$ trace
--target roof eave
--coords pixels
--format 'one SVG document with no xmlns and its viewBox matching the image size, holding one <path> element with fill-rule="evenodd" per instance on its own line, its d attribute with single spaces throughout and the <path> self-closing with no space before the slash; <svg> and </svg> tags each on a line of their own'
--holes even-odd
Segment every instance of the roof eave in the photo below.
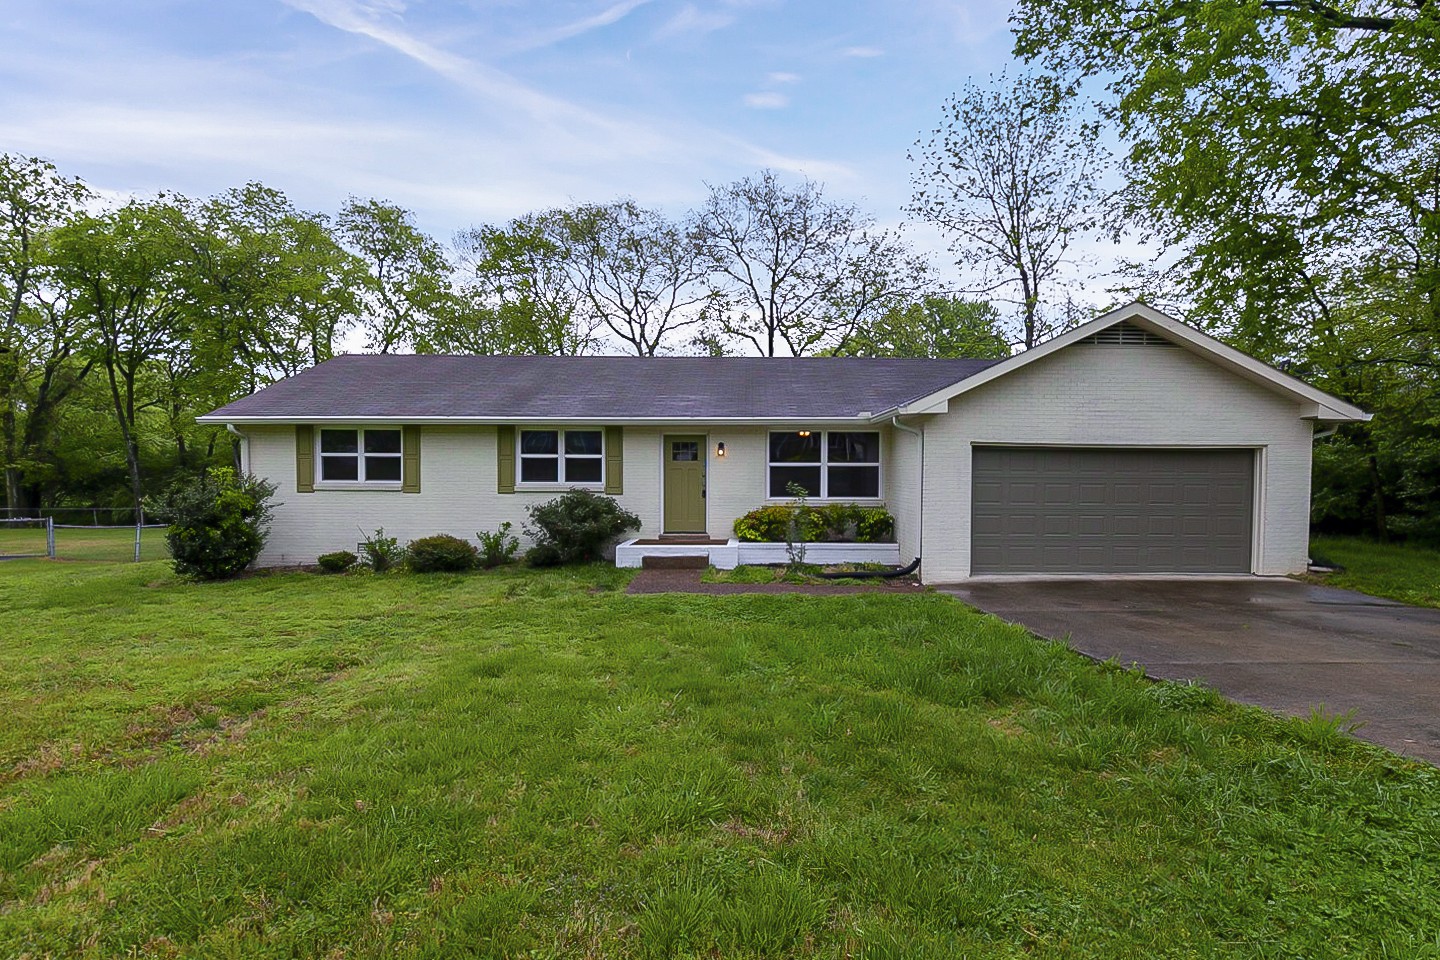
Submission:
<svg viewBox="0 0 1440 960">
<path fill-rule="evenodd" d="M 743 425 L 869 424 L 875 420 L 869 412 L 849 416 L 817 415 L 754 418 L 748 417 L 620 417 L 512 416 L 474 417 L 332 415 L 274 415 L 258 416 L 209 414 L 196 418 L 197 423 L 208 425 L 293 425 L 316 424 L 384 423 L 410 425 L 478 425 L 545 424 L 650 425 L 681 424 L 722 426 L 733 424 Z"/>
</svg>

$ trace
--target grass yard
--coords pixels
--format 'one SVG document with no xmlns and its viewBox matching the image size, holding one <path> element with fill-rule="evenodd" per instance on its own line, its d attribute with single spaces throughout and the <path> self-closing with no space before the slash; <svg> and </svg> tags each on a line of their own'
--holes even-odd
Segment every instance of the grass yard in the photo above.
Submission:
<svg viewBox="0 0 1440 960">
<path fill-rule="evenodd" d="M 1312 557 L 1322 558 L 1345 569 L 1339 572 L 1325 575 L 1320 579 L 1326 584 L 1423 606 L 1440 607 L 1440 551 L 1401 544 L 1383 544 L 1358 538 L 1315 537 L 1311 545 Z"/>
<path fill-rule="evenodd" d="M 135 532 L 133 527 L 109 528 L 55 526 L 56 559 L 84 561 L 127 562 L 133 561 Z M 0 557 L 19 555 L 46 555 L 46 533 L 42 527 L 35 527 L 0 524 Z M 168 552 L 164 538 L 164 526 L 142 527 L 141 560 L 155 560 L 167 558 Z"/>
<path fill-rule="evenodd" d="M 511 570 L 467 576 L 274 575 L 210 586 L 178 583 L 163 564 L 101 565 L 15 561 L 0 568 L 0 956 L 431 957 L 919 957 L 1440 956 L 1440 773 L 1346 738 L 1329 720 L 1281 720 L 1189 686 L 1158 684 L 1072 654 L 939 596 L 624 596 L 628 573 L 604 567 L 554 572 Z"/>
</svg>

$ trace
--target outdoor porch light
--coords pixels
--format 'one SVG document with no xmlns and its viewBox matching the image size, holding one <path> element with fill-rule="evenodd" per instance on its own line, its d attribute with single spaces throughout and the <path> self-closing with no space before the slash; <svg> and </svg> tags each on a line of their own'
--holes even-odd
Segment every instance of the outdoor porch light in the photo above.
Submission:
<svg viewBox="0 0 1440 960">
<path fill-rule="evenodd" d="M 716 455 L 718 458 L 722 458 L 726 456 L 726 447 L 724 441 L 718 441 L 716 447 Z"/>
<path fill-rule="evenodd" d="M 798 432 L 798 436 L 802 437 L 808 437 L 811 435 L 811 431 L 807 430 L 802 430 Z"/>
</svg>

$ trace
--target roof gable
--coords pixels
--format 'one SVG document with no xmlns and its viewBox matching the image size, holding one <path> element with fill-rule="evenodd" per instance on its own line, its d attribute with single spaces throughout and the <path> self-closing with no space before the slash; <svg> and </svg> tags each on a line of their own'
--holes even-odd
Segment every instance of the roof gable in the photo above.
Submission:
<svg viewBox="0 0 1440 960">
<path fill-rule="evenodd" d="M 1304 407 L 1304 417 L 1332 423 L 1370 420 L 1372 415 L 1349 403 L 1314 387 L 1150 307 L 1137 301 L 1096 318 L 1040 345 L 996 363 L 973 376 L 882 412 L 881 416 L 945 412 L 949 400 L 1078 343 L 1151 344 L 1161 341 L 1180 347 L 1228 371 L 1279 394 L 1293 398 Z"/>
</svg>

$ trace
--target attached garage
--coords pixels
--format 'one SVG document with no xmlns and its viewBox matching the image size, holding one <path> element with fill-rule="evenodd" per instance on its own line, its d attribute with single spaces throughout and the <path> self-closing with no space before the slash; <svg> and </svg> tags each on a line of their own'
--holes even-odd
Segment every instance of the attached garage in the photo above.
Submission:
<svg viewBox="0 0 1440 960">
<path fill-rule="evenodd" d="M 973 451 L 972 573 L 977 574 L 1092 574 L 1251 573 L 1256 453 L 1253 449 L 1167 449 L 976 446 Z"/>
</svg>

